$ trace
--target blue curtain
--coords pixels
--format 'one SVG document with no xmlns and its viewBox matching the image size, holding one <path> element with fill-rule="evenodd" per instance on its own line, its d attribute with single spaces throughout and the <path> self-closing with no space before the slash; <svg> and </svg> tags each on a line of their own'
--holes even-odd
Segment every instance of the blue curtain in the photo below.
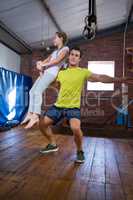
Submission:
<svg viewBox="0 0 133 200">
<path fill-rule="evenodd" d="M 23 118 L 27 110 L 29 101 L 29 91 L 32 85 L 32 80 L 30 77 L 16 73 L 17 72 L 10 71 L 3 68 L 0 68 L 0 126 L 15 124 L 18 124 Z"/>
</svg>

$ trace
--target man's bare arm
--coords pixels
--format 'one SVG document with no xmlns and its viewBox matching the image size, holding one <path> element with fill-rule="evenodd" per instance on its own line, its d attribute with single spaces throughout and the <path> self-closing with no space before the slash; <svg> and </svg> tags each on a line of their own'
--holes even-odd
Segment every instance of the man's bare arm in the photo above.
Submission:
<svg viewBox="0 0 133 200">
<path fill-rule="evenodd" d="M 93 82 L 109 83 L 133 83 L 133 79 L 130 77 L 114 77 L 114 78 L 110 76 L 102 74 L 96 74 L 92 73 L 90 77 L 88 77 L 88 81 Z"/>
</svg>

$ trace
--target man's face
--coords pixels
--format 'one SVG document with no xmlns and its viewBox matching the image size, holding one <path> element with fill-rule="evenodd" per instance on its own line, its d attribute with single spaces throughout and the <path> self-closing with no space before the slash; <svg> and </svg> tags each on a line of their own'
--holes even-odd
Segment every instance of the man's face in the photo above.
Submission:
<svg viewBox="0 0 133 200">
<path fill-rule="evenodd" d="M 76 50 L 72 49 L 74 50 L 71 50 L 69 57 L 69 65 L 74 66 L 79 66 L 80 58 L 80 51 Z"/>
</svg>

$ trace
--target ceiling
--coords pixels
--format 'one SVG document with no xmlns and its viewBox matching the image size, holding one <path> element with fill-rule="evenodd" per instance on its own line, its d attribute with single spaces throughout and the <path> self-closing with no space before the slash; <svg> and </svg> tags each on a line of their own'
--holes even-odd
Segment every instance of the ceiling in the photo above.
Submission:
<svg viewBox="0 0 133 200">
<path fill-rule="evenodd" d="M 84 21 L 85 16 L 88 14 L 88 0 L 20 0 L 0 0 L 0 25 L 2 29 L 0 31 L 0 40 L 12 47 L 15 41 L 10 41 L 12 36 L 16 39 L 15 49 L 18 45 L 22 46 L 20 48 L 23 52 L 23 46 L 28 49 L 31 50 L 35 48 L 42 48 L 42 41 L 45 41 L 46 44 L 51 42 L 51 39 L 56 31 L 60 30 L 65 31 L 68 35 L 70 39 L 73 39 L 81 36 L 84 26 L 85 26 Z M 96 0 L 96 5 L 97 25 L 98 31 L 117 26 L 125 22 L 127 18 L 132 2 L 132 0 Z M 2 31 L 8 32 L 9 38 L 6 36 L 4 39 L 4 34 Z"/>
</svg>

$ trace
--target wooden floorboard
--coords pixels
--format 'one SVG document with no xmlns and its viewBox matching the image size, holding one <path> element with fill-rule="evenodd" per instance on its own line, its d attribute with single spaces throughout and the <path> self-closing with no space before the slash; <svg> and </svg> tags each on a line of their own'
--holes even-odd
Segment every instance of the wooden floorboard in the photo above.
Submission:
<svg viewBox="0 0 133 200">
<path fill-rule="evenodd" d="M 107 138 L 85 137 L 83 138 L 86 160 L 84 164 L 80 165 L 74 163 L 76 152 L 74 141 L 72 135 L 66 135 L 56 134 L 56 138 L 59 146 L 59 151 L 48 155 L 41 155 L 39 152 L 40 148 L 46 145 L 47 141 L 40 132 L 36 129 L 26 131 L 20 126 L 9 131 L 0 133 L 0 199 L 4 200 L 8 199 L 17 200 L 72 200 L 133 200 L 133 139 L 111 139 Z"/>
</svg>

